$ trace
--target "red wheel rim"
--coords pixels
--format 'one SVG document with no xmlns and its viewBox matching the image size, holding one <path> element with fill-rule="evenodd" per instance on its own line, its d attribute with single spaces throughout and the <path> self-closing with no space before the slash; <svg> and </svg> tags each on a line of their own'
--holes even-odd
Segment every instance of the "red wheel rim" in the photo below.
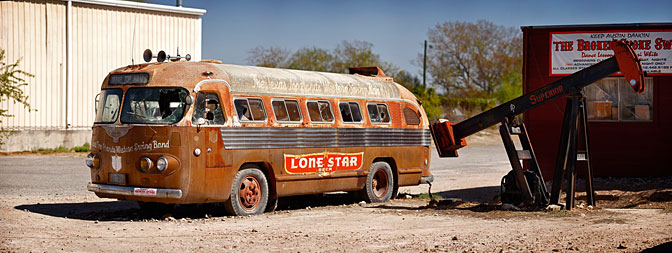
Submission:
<svg viewBox="0 0 672 253">
<path fill-rule="evenodd" d="M 242 208 L 248 211 L 253 211 L 259 206 L 261 198 L 261 189 L 260 184 L 257 178 L 253 176 L 246 176 L 242 181 L 239 187 L 239 192 L 238 194 L 239 198 L 239 202 Z"/>
<path fill-rule="evenodd" d="M 388 177 L 387 173 L 383 170 L 382 169 L 376 171 L 372 179 L 372 188 L 374 195 L 378 198 L 383 198 L 386 194 L 388 190 L 389 180 L 388 182 Z"/>
</svg>

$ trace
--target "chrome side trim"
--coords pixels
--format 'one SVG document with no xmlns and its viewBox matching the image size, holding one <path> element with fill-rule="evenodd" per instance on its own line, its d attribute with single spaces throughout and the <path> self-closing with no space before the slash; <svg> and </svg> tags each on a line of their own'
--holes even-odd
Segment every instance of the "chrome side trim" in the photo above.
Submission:
<svg viewBox="0 0 672 253">
<path fill-rule="evenodd" d="M 88 183 L 87 188 L 90 191 L 98 193 L 112 194 L 128 196 L 141 196 L 146 197 L 165 198 L 180 199 L 182 196 L 182 191 L 178 189 L 169 189 L 153 188 L 135 187 L 123 186 L 100 184 Z M 135 194 L 135 189 L 156 189 L 156 195 L 143 195 Z"/>
<path fill-rule="evenodd" d="M 226 149 L 250 149 L 273 148 L 310 148 L 333 147 L 379 147 L 402 146 L 429 146 L 431 141 L 431 132 L 427 129 L 400 129 L 378 128 L 280 128 L 255 127 L 233 128 L 225 127 L 220 130 L 223 142 Z"/>
<path fill-rule="evenodd" d="M 420 184 L 428 184 L 434 181 L 434 176 L 430 176 L 428 177 L 421 177 L 420 182 Z"/>
</svg>

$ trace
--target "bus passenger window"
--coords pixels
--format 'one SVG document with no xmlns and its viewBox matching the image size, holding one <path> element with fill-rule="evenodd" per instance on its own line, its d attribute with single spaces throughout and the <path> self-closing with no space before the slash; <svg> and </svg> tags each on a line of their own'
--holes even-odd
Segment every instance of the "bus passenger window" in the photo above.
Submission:
<svg viewBox="0 0 672 253">
<path fill-rule="evenodd" d="M 386 104 L 371 103 L 367 105 L 367 109 L 372 123 L 388 123 L 390 122 L 390 118 L 388 110 Z"/>
<path fill-rule="evenodd" d="M 307 106 L 310 118 L 312 122 L 321 122 L 325 123 L 333 121 L 333 116 L 330 105 L 328 101 L 308 101 Z"/>
<path fill-rule="evenodd" d="M 295 100 L 273 100 L 272 103 L 273 110 L 277 121 L 282 122 L 297 122 L 301 121 L 300 111 L 298 107 L 298 102 Z"/>
<path fill-rule="evenodd" d="M 234 103 L 238 117 L 242 121 L 263 121 L 266 119 L 264 107 L 262 100 L 257 98 L 234 98 Z"/>
<path fill-rule="evenodd" d="M 206 119 L 206 125 L 221 125 L 225 123 L 225 118 L 223 114 L 223 110 L 219 101 L 218 97 L 216 93 L 205 93 L 199 92 L 197 97 L 192 118 L 192 122 L 198 122 L 198 118 L 202 118 Z"/>
<path fill-rule="evenodd" d="M 301 114 L 299 106 L 298 101 L 294 100 L 287 100 L 285 101 L 289 117 L 290 121 L 301 121 Z"/>
<path fill-rule="evenodd" d="M 343 102 L 339 103 L 339 110 L 340 108 L 342 118 L 345 123 L 357 123 L 362 121 L 362 118 L 360 108 L 358 103 L 354 102 Z"/>
<path fill-rule="evenodd" d="M 420 120 L 418 114 L 413 110 L 409 108 L 404 108 L 403 113 L 404 113 L 404 117 L 407 125 L 418 125 L 420 124 Z"/>
</svg>

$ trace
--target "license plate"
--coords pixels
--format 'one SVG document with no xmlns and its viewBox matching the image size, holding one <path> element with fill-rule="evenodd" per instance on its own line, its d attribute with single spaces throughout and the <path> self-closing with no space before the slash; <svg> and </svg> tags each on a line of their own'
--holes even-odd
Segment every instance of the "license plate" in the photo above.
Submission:
<svg viewBox="0 0 672 253">
<path fill-rule="evenodd" d="M 126 183 L 126 174 L 118 174 L 112 173 L 110 174 L 109 175 L 109 179 L 110 183 L 114 184 L 125 185 Z"/>
<path fill-rule="evenodd" d="M 134 195 L 145 196 L 156 196 L 157 192 L 157 189 L 151 188 L 134 188 Z"/>
</svg>

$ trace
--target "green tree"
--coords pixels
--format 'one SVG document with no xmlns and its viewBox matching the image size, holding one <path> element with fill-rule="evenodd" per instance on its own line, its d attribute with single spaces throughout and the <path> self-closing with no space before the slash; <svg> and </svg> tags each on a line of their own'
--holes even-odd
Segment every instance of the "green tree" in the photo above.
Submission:
<svg viewBox="0 0 672 253">
<path fill-rule="evenodd" d="M 288 68 L 312 71 L 320 71 L 325 72 L 332 71 L 335 58 L 329 51 L 314 46 L 312 47 L 305 47 L 298 50 L 289 57 Z"/>
<path fill-rule="evenodd" d="M 411 90 L 418 88 L 421 88 L 422 84 L 421 85 L 421 80 L 416 76 L 409 73 L 409 72 L 405 71 L 398 71 L 394 77 L 395 82 L 396 82 L 402 85 L 408 89 Z"/>
<path fill-rule="evenodd" d="M 321 71 L 343 73 L 347 73 L 349 67 L 379 66 L 389 76 L 395 76 L 399 70 L 396 66 L 388 62 L 381 60 L 380 56 L 373 52 L 373 44 L 365 41 L 343 41 L 333 50 L 318 48 L 314 46 L 301 48 L 293 53 L 287 50 L 275 47 L 266 48 L 261 45 L 249 51 L 249 55 L 247 59 L 248 63 L 258 66 L 286 68 L 315 71 Z"/>
<path fill-rule="evenodd" d="M 437 25 L 428 31 L 429 42 L 433 49 L 428 52 L 428 72 L 436 85 L 442 86 L 449 94 L 461 95 L 465 93 L 474 94 L 482 94 L 481 96 L 491 97 L 503 84 L 512 82 L 507 78 L 516 77 L 510 73 L 520 72 L 522 57 L 522 40 L 520 32 L 513 28 L 496 25 L 488 21 L 480 20 L 476 23 L 462 22 L 447 22 Z M 519 79 L 514 81 L 519 83 Z"/>
<path fill-rule="evenodd" d="M 258 66 L 267 67 L 272 67 L 276 68 L 278 67 L 283 68 L 287 67 L 288 63 L 288 57 L 290 53 L 288 50 L 277 47 L 266 48 L 259 46 L 249 51 L 249 55 L 247 59 L 248 63 Z"/>
<path fill-rule="evenodd" d="M 343 41 L 334 49 L 334 53 L 336 60 L 333 71 L 336 72 L 346 73 L 349 67 L 378 66 L 382 68 L 379 64 L 382 63 L 378 54 L 373 53 L 373 44 L 365 41 L 355 41 L 351 42 L 347 41 Z"/>
<path fill-rule="evenodd" d="M 33 77 L 33 75 L 27 72 L 17 69 L 21 60 L 22 59 L 18 59 L 12 64 L 8 64 L 4 62 L 5 56 L 5 50 L 0 48 L 0 104 L 7 100 L 17 103 L 23 104 L 29 111 L 31 110 L 28 101 L 27 103 L 28 97 L 20 87 L 28 85 L 24 78 L 27 77 Z M 6 129 L 4 127 L 0 129 L 0 146 L 4 145 L 4 141 L 13 131 Z M 0 108 L 0 124 L 5 117 L 13 117 L 14 115 L 10 114 L 7 108 Z"/>
<path fill-rule="evenodd" d="M 432 88 L 427 88 L 423 87 L 421 81 L 417 76 L 403 70 L 396 73 L 394 77 L 395 82 L 399 83 L 411 91 L 421 103 L 430 121 L 437 119 L 444 116 L 443 105 L 443 101 L 441 96 Z"/>
<path fill-rule="evenodd" d="M 499 102 L 499 103 L 503 103 L 509 101 L 522 95 L 522 70 L 510 72 L 502 77 L 502 85 L 495 91 L 494 96 Z"/>
</svg>

